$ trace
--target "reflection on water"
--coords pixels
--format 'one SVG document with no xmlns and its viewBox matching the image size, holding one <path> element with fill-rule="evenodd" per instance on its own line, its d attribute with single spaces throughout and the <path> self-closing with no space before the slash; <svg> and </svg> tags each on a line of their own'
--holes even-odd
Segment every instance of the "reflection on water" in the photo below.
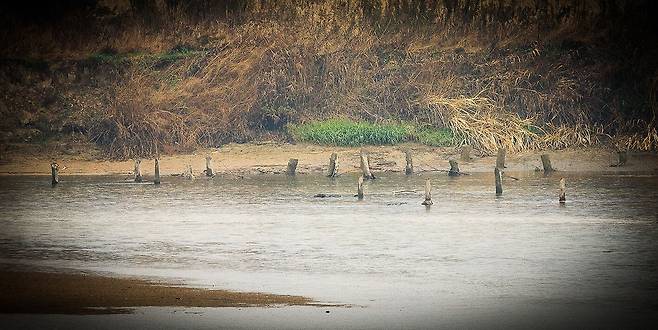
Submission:
<svg viewBox="0 0 658 330">
<path fill-rule="evenodd" d="M 201 178 L 194 181 L 166 177 L 161 186 L 128 183 L 117 177 L 63 177 L 59 186 L 51 187 L 46 177 L 0 177 L 0 258 L 2 263 L 66 267 L 117 272 L 124 274 L 181 278 L 193 285 L 307 295 L 319 300 L 412 309 L 421 302 L 428 312 L 438 306 L 534 302 L 605 303 L 642 305 L 655 312 L 658 304 L 657 230 L 658 177 L 650 176 L 567 174 L 567 205 L 560 207 L 556 199 L 560 172 L 552 177 L 519 173 L 520 180 L 505 179 L 504 196 L 495 198 L 492 173 L 451 178 L 441 174 L 408 177 L 392 172 L 366 184 L 366 197 L 362 202 L 355 199 L 356 176 L 344 175 L 332 180 L 322 176 L 269 176 Z M 434 204 L 428 211 L 422 205 L 424 178 L 432 177 Z M 313 198 L 318 193 L 340 195 L 328 198 Z"/>
</svg>

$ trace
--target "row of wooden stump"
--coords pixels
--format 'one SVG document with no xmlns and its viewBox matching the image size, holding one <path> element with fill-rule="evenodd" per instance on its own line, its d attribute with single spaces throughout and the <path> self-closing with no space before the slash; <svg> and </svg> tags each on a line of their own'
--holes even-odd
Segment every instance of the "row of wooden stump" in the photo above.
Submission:
<svg viewBox="0 0 658 330">
<path fill-rule="evenodd" d="M 368 153 L 362 150 L 360 154 L 360 166 L 362 173 L 357 182 L 357 194 L 355 195 L 360 201 L 364 196 L 363 184 L 365 180 L 371 180 L 376 178 L 370 169 L 370 162 Z M 494 169 L 495 185 L 495 192 L 498 197 L 503 194 L 502 176 L 505 165 L 506 149 L 500 148 L 497 153 L 496 164 Z M 332 153 L 329 160 L 328 177 L 336 177 L 338 173 L 337 153 Z M 406 163 L 405 170 L 405 174 L 410 175 L 414 174 L 413 159 L 412 154 L 410 150 L 405 150 L 405 157 Z M 450 169 L 446 172 L 450 176 L 455 176 L 466 175 L 468 174 L 460 171 L 458 161 L 451 159 L 449 161 Z M 431 196 L 431 181 L 428 177 L 425 184 L 425 199 L 421 204 L 429 207 L 433 204 Z M 540 155 L 544 173 L 550 173 L 555 171 L 551 164 L 550 158 L 548 154 Z M 134 181 L 139 183 L 144 181 L 141 171 L 141 159 L 136 159 L 134 170 Z M 51 171 L 52 185 L 59 184 L 59 175 L 58 177 L 59 165 L 55 162 L 51 162 Z M 206 157 L 206 169 L 202 172 L 209 177 L 214 177 L 215 173 L 213 168 L 211 155 Z M 293 158 L 289 160 L 287 167 L 286 174 L 290 176 L 295 176 L 298 160 Z M 154 177 L 153 184 L 161 184 L 160 173 L 159 158 L 154 159 Z M 563 204 L 566 200 L 565 195 L 565 179 L 561 177 L 559 188 L 559 202 Z M 470 154 L 471 150 L 471 146 L 463 146 L 461 154 L 461 159 L 466 162 L 471 160 Z M 194 179 L 194 176 L 191 165 L 187 165 L 186 171 L 181 175 L 189 179 Z M 619 153 L 621 167 L 626 161 L 626 156 Z"/>
</svg>

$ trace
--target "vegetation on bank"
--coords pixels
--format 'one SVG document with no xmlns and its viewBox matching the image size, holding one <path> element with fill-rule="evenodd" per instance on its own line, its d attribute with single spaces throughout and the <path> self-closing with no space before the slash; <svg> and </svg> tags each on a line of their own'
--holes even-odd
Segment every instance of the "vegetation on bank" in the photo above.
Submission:
<svg viewBox="0 0 658 330">
<path fill-rule="evenodd" d="M 403 142 L 408 139 L 409 131 L 407 127 L 397 124 L 386 124 L 382 125 L 363 122 L 358 122 L 347 120 L 328 120 L 326 121 L 319 121 L 298 125 L 291 125 L 288 129 L 295 141 L 316 143 L 326 145 L 349 146 L 374 145 L 389 145 Z"/>
<path fill-rule="evenodd" d="M 360 122 L 344 119 L 335 119 L 331 120 L 319 121 L 289 126 L 288 130 L 295 141 L 315 143 L 325 145 L 348 146 L 377 145 L 391 145 L 411 141 L 415 141 L 432 146 L 450 146 L 455 144 L 456 140 L 449 129 L 418 129 L 410 124 L 377 124 L 365 122 Z"/>
<path fill-rule="evenodd" d="M 253 140 L 263 136 L 284 138 L 287 127 L 297 127 L 299 139 L 328 144 L 389 143 L 412 140 L 436 146 L 467 143 L 485 153 L 493 153 L 500 144 L 511 151 L 541 148 L 560 148 L 610 142 L 621 148 L 649 150 L 658 148 L 656 113 L 658 108 L 657 48 L 650 29 L 658 22 L 649 14 L 656 1 L 530 1 L 506 4 L 494 0 L 472 1 L 429 0 L 420 2 L 371 0 L 359 1 L 231 1 L 145 1 L 127 2 L 125 8 L 101 8 L 101 2 L 36 6 L 30 10 L 57 11 L 72 5 L 49 20 L 29 20 L 40 15 L 13 15 L 7 10 L 0 10 L 3 40 L 8 42 L 0 48 L 1 58 L 35 58 L 39 61 L 0 61 L 0 115 L 7 120 L 0 122 L 2 141 L 27 141 L 22 131 L 44 135 L 81 134 L 101 146 L 110 158 L 124 158 Z M 353 123 L 323 122 L 324 118 L 351 118 Z M 411 123 L 406 128 L 374 123 Z"/>
</svg>

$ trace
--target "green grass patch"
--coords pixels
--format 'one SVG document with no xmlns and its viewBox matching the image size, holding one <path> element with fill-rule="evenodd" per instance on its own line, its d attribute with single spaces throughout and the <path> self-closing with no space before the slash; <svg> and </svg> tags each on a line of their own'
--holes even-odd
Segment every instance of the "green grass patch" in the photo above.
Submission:
<svg viewBox="0 0 658 330">
<path fill-rule="evenodd" d="M 539 136 L 545 135 L 545 131 L 540 128 L 539 126 L 533 125 L 527 125 L 526 128 L 527 131 L 535 134 Z"/>
<path fill-rule="evenodd" d="M 127 62 L 128 56 L 120 54 L 114 52 L 110 52 L 102 51 L 104 52 L 97 53 L 90 56 L 89 59 L 92 63 L 107 64 L 121 64 Z"/>
<path fill-rule="evenodd" d="M 161 53 L 146 53 L 137 51 L 135 52 L 119 53 L 110 49 L 106 49 L 89 57 L 89 61 L 101 64 L 125 64 L 129 62 L 142 62 L 146 64 L 160 66 L 170 64 L 185 58 L 205 54 L 205 51 L 197 50 L 190 48 L 181 46 L 177 46 L 169 51 Z"/>
<path fill-rule="evenodd" d="M 365 122 L 359 122 L 344 119 L 319 121 L 298 125 L 289 125 L 288 130 L 296 142 L 307 142 L 325 145 L 350 146 L 373 145 L 390 145 L 410 141 L 416 141 L 431 146 L 451 146 L 455 144 L 454 134 L 448 128 L 438 129 L 416 129 L 412 124 L 376 124 Z"/>
<path fill-rule="evenodd" d="M 289 126 L 289 131 L 296 141 L 316 143 L 326 145 L 349 146 L 372 145 L 387 145 L 400 143 L 406 141 L 409 135 L 409 130 L 407 126 L 396 124 L 389 124 L 383 125 L 364 122 L 356 122 L 348 120 L 327 120 L 298 125 L 293 125 Z"/>
<path fill-rule="evenodd" d="M 431 129 L 427 128 L 419 131 L 415 133 L 416 140 L 421 143 L 430 146 L 440 147 L 455 146 L 455 137 L 453 133 L 450 129 L 446 128 L 436 129 Z"/>
</svg>

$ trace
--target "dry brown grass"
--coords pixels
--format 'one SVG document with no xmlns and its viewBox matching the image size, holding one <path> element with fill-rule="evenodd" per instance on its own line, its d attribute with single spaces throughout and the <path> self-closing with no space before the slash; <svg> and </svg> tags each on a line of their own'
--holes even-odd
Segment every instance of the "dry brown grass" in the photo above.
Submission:
<svg viewBox="0 0 658 330">
<path fill-rule="evenodd" d="M 631 150 L 654 151 L 658 149 L 658 130 L 654 127 L 650 127 L 644 132 L 627 135 L 626 134 L 617 136 L 614 140 L 615 144 L 619 150 Z"/>
<path fill-rule="evenodd" d="M 582 124 L 577 123 L 572 125 L 563 125 L 557 126 L 550 124 L 548 124 L 545 130 L 545 134 L 537 141 L 538 145 L 542 148 L 557 149 L 561 149 L 569 147 L 584 147 L 599 144 L 601 141 L 601 137 L 609 137 L 604 131 L 603 127 L 594 125 Z"/>
<path fill-rule="evenodd" d="M 159 24 L 148 24 L 134 15 L 121 21 L 120 25 L 105 24 L 74 35 L 64 46 L 56 43 L 68 34 L 51 28 L 48 33 L 27 27 L 21 37 L 39 46 L 38 55 L 47 58 L 84 58 L 108 48 L 121 54 L 130 51 L 162 54 L 179 45 L 189 45 L 200 52 L 164 65 L 135 60 L 125 64 L 127 73 L 104 93 L 112 102 L 94 114 L 89 134 L 114 157 L 132 157 L 172 148 L 191 148 L 198 144 L 216 146 L 228 141 L 245 141 L 262 134 L 284 134 L 286 124 L 338 117 L 376 122 L 409 121 L 420 126 L 449 127 L 466 142 L 488 154 L 503 146 L 512 152 L 532 148 L 561 148 L 599 143 L 604 135 L 642 131 L 624 143 L 629 147 L 648 149 L 656 147 L 654 121 L 625 113 L 623 89 L 611 89 L 616 74 L 625 69 L 622 63 L 593 41 L 605 44 L 604 32 L 591 33 L 591 24 L 601 19 L 590 3 L 583 4 L 552 1 L 527 1 L 514 5 L 491 0 L 475 2 L 433 1 L 369 1 L 252 1 L 238 2 L 241 12 L 227 10 L 218 16 L 194 16 L 184 7 L 159 7 Z M 610 122 L 622 122 L 642 118 L 642 125 L 624 128 L 625 132 L 613 132 Z M 19 55 L 23 47 L 33 52 L 36 48 L 18 39 L 2 52 Z"/>
<path fill-rule="evenodd" d="M 511 151 L 517 151 L 526 150 L 535 146 L 534 141 L 536 134 L 531 131 L 532 120 L 528 118 L 522 119 L 515 113 L 496 107 L 492 101 L 483 97 L 471 97 L 448 98 L 433 96 L 423 99 L 423 103 L 427 106 L 435 121 L 435 125 L 439 125 L 451 128 L 457 135 L 463 139 L 463 143 L 468 144 L 486 153 L 493 154 L 501 147 Z"/>
<path fill-rule="evenodd" d="M 169 148 L 174 147 L 180 150 L 193 148 L 196 144 L 196 132 L 186 120 L 185 114 L 176 112 L 163 107 L 157 102 L 157 98 L 154 92 L 139 83 L 144 83 L 143 78 L 133 76 L 127 85 L 117 85 L 113 93 L 113 97 L 108 105 L 103 108 L 103 112 L 95 114 L 91 120 L 89 134 L 91 139 L 105 148 L 109 157 L 122 159 L 156 154 Z"/>
</svg>

